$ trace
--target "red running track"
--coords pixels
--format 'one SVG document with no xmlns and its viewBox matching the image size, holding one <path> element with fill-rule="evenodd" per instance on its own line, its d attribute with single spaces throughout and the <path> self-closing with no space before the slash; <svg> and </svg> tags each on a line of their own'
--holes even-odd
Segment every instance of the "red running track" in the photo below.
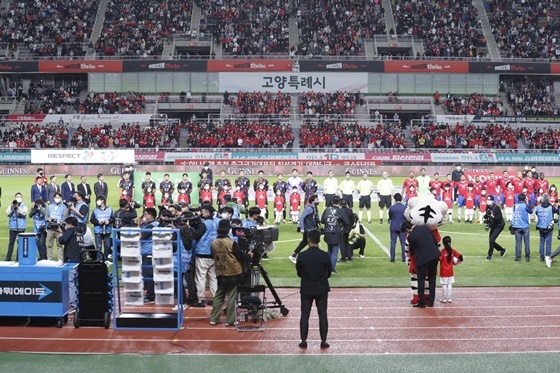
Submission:
<svg viewBox="0 0 560 373">
<path fill-rule="evenodd" d="M 314 309 L 310 320 L 309 347 L 306 351 L 299 348 L 299 289 L 276 289 L 290 313 L 287 317 L 269 321 L 268 331 L 263 332 L 239 332 L 222 324 L 211 326 L 208 319 L 211 308 L 190 308 L 185 311 L 184 329 L 177 331 L 127 331 L 88 327 L 75 329 L 71 322 L 61 329 L 54 327 L 0 327 L 0 351 L 109 354 L 130 353 L 158 354 L 350 354 L 442 353 L 537 352 L 560 352 L 560 300 L 557 287 L 536 288 L 454 288 L 454 304 L 444 304 L 437 302 L 434 308 L 418 309 L 410 307 L 410 289 L 376 288 L 356 289 L 341 288 L 333 289 L 329 297 L 329 339 L 331 349 L 319 350 L 318 320 Z"/>
</svg>

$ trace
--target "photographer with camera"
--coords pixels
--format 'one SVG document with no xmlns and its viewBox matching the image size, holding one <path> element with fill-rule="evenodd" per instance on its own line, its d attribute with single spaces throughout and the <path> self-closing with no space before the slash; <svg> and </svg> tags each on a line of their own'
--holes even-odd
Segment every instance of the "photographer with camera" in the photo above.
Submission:
<svg viewBox="0 0 560 373">
<path fill-rule="evenodd" d="M 40 198 L 35 200 L 29 215 L 33 220 L 34 232 L 36 235 L 36 240 L 39 256 L 39 260 L 47 260 L 46 235 L 46 213 L 45 202 Z"/>
<path fill-rule="evenodd" d="M 502 258 L 506 255 L 507 250 L 497 243 L 496 240 L 503 230 L 505 226 L 505 221 L 504 221 L 501 208 L 495 202 L 495 197 L 492 195 L 487 195 L 487 210 L 485 216 L 483 217 L 483 221 L 485 224 L 485 229 L 489 231 L 489 248 L 487 256 L 486 261 L 492 260 L 492 255 L 494 250 L 499 251 L 500 253 L 500 257 Z"/>
<path fill-rule="evenodd" d="M 8 251 L 6 257 L 6 261 L 11 261 L 15 242 L 17 237 L 19 233 L 25 232 L 27 224 L 26 221 L 26 217 L 28 213 L 28 208 L 25 203 L 22 202 L 22 194 L 18 191 L 15 195 L 15 200 L 13 200 L 11 205 L 6 209 L 6 214 L 9 218 L 8 222 L 9 226 L 9 238 Z"/>
<path fill-rule="evenodd" d="M 134 222 L 137 218 L 137 213 L 136 208 L 137 204 L 134 202 L 130 202 L 125 199 L 119 199 L 119 209 L 113 214 L 114 220 L 114 228 L 131 227 L 135 227 L 138 225 Z"/>
<path fill-rule="evenodd" d="M 114 219 L 112 208 L 106 205 L 106 198 L 103 196 L 98 196 L 96 202 L 96 206 L 92 213 L 90 221 L 94 226 L 95 245 L 97 250 L 102 251 L 106 259 L 112 259 L 111 241 L 112 225 Z"/>
<path fill-rule="evenodd" d="M 89 206 L 85 202 L 83 193 L 76 191 L 74 193 L 71 201 L 67 203 L 70 212 L 70 216 L 76 217 L 79 225 L 81 225 L 84 230 L 88 221 L 89 215 Z"/>
<path fill-rule="evenodd" d="M 215 264 L 211 251 L 211 243 L 217 236 L 217 230 L 219 219 L 213 217 L 214 209 L 210 204 L 205 204 L 201 206 L 201 215 L 202 221 L 195 233 L 195 240 L 198 239 L 194 252 L 196 257 L 195 262 L 196 269 L 195 276 L 195 283 L 197 291 L 198 302 L 193 306 L 198 307 L 205 307 L 207 303 L 205 299 L 206 282 L 208 281 L 211 294 L 214 297 L 217 287 Z"/>
<path fill-rule="evenodd" d="M 541 261 L 545 261 L 545 257 L 550 257 L 551 253 L 552 237 L 556 220 L 554 217 L 558 212 L 557 208 L 551 205 L 550 200 L 550 196 L 545 192 L 541 197 L 540 205 L 536 206 L 535 212 L 538 220 L 537 223 L 536 228 L 539 232 L 540 240 L 539 252 Z"/>
<path fill-rule="evenodd" d="M 517 197 L 517 201 L 513 208 L 513 214 L 511 226 L 515 236 L 516 243 L 515 248 L 516 254 L 515 261 L 520 262 L 521 260 L 521 248 L 523 240 L 525 247 L 525 258 L 526 262 L 530 262 L 530 216 L 533 212 L 532 207 L 526 202 L 527 198 L 524 193 L 520 193 Z"/>
<path fill-rule="evenodd" d="M 85 229 L 81 226 L 76 217 L 71 216 L 65 219 L 65 226 L 58 226 L 57 230 L 60 235 L 58 239 L 59 244 L 64 246 L 64 251 L 62 259 L 64 263 L 79 263 L 81 260 L 82 250 L 85 249 L 85 238 L 84 240 Z"/>
<path fill-rule="evenodd" d="M 58 230 L 59 227 L 63 226 L 64 222 L 68 216 L 68 210 L 66 206 L 63 202 L 61 193 L 55 192 L 53 199 L 53 203 L 50 203 L 46 211 L 46 220 L 47 224 L 46 239 L 47 260 L 53 260 L 53 243 L 56 238 L 57 250 L 57 256 L 59 261 L 63 261 L 63 246 L 58 241 L 61 235 Z"/>
<path fill-rule="evenodd" d="M 297 256 L 307 245 L 307 234 L 309 231 L 318 229 L 318 225 L 320 222 L 318 211 L 319 200 L 317 195 L 313 194 L 308 198 L 308 202 L 303 211 L 299 219 L 299 225 L 297 231 L 303 234 L 302 240 L 295 249 L 293 254 L 288 257 L 295 265 Z"/>
<path fill-rule="evenodd" d="M 328 247 L 328 252 L 331 256 L 332 273 L 336 273 L 336 265 L 340 248 L 341 242 L 344 239 L 343 234 L 343 227 L 348 226 L 352 226 L 346 214 L 344 214 L 340 208 L 341 198 L 338 196 L 334 196 L 331 202 L 331 206 L 324 211 L 322 215 L 321 222 L 324 226 L 324 240 Z"/>
<path fill-rule="evenodd" d="M 253 252 L 244 253 L 239 246 L 229 235 L 231 227 L 230 221 L 224 219 L 220 221 L 217 230 L 217 237 L 211 242 L 211 252 L 215 261 L 215 265 L 217 277 L 217 289 L 214 296 L 213 307 L 210 317 L 210 325 L 216 325 L 219 321 L 224 300 L 227 294 L 228 300 L 226 310 L 226 326 L 233 326 L 235 321 L 235 303 L 237 299 L 237 288 L 243 277 L 243 262 L 252 258 Z"/>
</svg>

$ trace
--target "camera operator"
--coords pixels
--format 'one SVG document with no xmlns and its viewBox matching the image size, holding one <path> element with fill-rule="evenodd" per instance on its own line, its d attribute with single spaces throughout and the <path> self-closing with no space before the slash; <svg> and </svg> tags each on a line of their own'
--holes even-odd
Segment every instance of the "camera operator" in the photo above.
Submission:
<svg viewBox="0 0 560 373">
<path fill-rule="evenodd" d="M 46 211 L 46 218 L 47 226 L 46 237 L 47 257 L 48 261 L 53 259 L 53 243 L 56 238 L 57 250 L 57 256 L 59 261 L 63 261 L 63 246 L 58 241 L 61 235 L 58 230 L 59 226 L 63 226 L 64 222 L 68 216 L 68 210 L 66 206 L 63 202 L 61 193 L 58 192 L 54 194 L 53 201 L 48 207 Z"/>
<path fill-rule="evenodd" d="M 92 213 L 90 221 L 94 226 L 95 245 L 97 250 L 102 251 L 106 259 L 112 259 L 111 240 L 113 217 L 113 212 L 110 206 L 106 206 L 106 200 L 104 196 L 98 196 L 96 202 L 96 206 Z"/>
<path fill-rule="evenodd" d="M 487 210 L 485 215 L 483 219 L 489 232 L 489 246 L 488 255 L 486 261 L 492 260 L 492 255 L 494 250 L 499 251 L 502 258 L 506 255 L 507 250 L 497 243 L 496 240 L 503 230 L 505 225 L 501 209 L 498 205 L 495 204 L 495 199 L 493 195 L 487 195 Z"/>
<path fill-rule="evenodd" d="M 288 257 L 295 265 L 297 256 L 307 245 L 307 234 L 309 231 L 318 229 L 318 225 L 320 221 L 317 207 L 319 203 L 318 197 L 315 193 L 308 198 L 308 203 L 305 207 L 299 219 L 298 233 L 299 232 L 303 234 L 302 241 L 298 245 L 291 256 Z"/>
<path fill-rule="evenodd" d="M 208 281 L 211 294 L 214 297 L 217 287 L 215 264 L 211 251 L 211 243 L 217 236 L 217 230 L 219 219 L 214 218 L 214 208 L 210 205 L 206 204 L 201 206 L 201 213 L 202 221 L 195 233 L 195 237 L 198 241 L 195 247 L 195 264 L 196 268 L 195 277 L 195 283 L 197 291 L 198 302 L 193 306 L 198 307 L 205 307 L 207 303 L 205 300 L 205 295 L 206 281 Z"/>
<path fill-rule="evenodd" d="M 132 203 L 125 199 L 121 199 L 119 202 L 119 208 L 114 214 L 114 228 L 131 227 L 136 227 L 137 225 L 135 221 L 137 217 L 136 205 L 134 201 Z"/>
<path fill-rule="evenodd" d="M 15 194 L 15 200 L 13 200 L 11 205 L 6 209 L 6 214 L 9 218 L 8 222 L 9 226 L 9 238 L 8 251 L 6 257 L 6 261 L 11 261 L 13 252 L 14 244 L 19 233 L 25 232 L 26 228 L 26 216 L 28 213 L 28 208 L 25 203 L 22 202 L 22 194 L 19 192 Z M 16 255 L 17 258 L 17 252 Z"/>
<path fill-rule="evenodd" d="M 541 197 L 540 205 L 536 206 L 535 212 L 538 220 L 536 227 L 539 232 L 540 239 L 539 252 L 541 261 L 545 261 L 545 257 L 551 257 L 552 234 L 553 235 L 555 221 L 554 217 L 558 212 L 557 208 L 550 203 L 550 197 L 548 193 L 544 193 Z"/>
<path fill-rule="evenodd" d="M 35 200 L 29 215 L 33 220 L 34 232 L 36 235 L 36 239 L 39 256 L 39 260 L 47 260 L 46 237 L 46 218 L 45 220 L 46 213 L 45 202 L 40 198 Z"/>
<path fill-rule="evenodd" d="M 58 226 L 57 230 L 60 235 L 58 241 L 60 245 L 64 245 L 63 262 L 66 263 L 79 263 L 81 260 L 81 255 L 82 251 L 85 247 L 85 241 L 84 237 L 85 231 L 80 225 L 76 217 L 70 216 L 65 221 L 65 227 Z"/>
<path fill-rule="evenodd" d="M 218 284 L 216 292 L 214 296 L 213 308 L 210 317 L 210 325 L 218 324 L 224 300 L 227 294 L 228 300 L 226 310 L 226 319 L 225 325 L 230 327 L 234 325 L 236 315 L 235 310 L 235 304 L 237 297 L 237 287 L 243 277 L 243 269 L 242 262 L 249 259 L 253 256 L 252 252 L 245 253 L 240 249 L 238 245 L 229 235 L 231 227 L 229 220 L 224 219 L 219 222 L 217 230 L 217 237 L 211 242 L 211 252 L 214 258 Z"/>
<path fill-rule="evenodd" d="M 183 300 L 184 304 L 183 308 L 186 309 L 186 304 L 196 302 L 196 289 L 194 285 L 194 266 L 193 257 L 194 229 L 191 225 L 196 226 L 200 220 L 196 214 L 190 211 L 184 211 L 176 227 L 180 230 L 180 240 L 182 245 L 181 256 L 181 270 L 182 268 L 181 278 L 183 282 Z M 175 262 L 175 272 L 178 273 L 178 266 Z"/>
<path fill-rule="evenodd" d="M 144 279 L 144 288 L 146 291 L 144 303 L 153 303 L 155 300 L 155 296 L 153 276 L 152 249 L 153 249 L 152 232 L 143 232 L 141 235 L 141 245 L 142 267 L 142 275 Z M 157 213 L 155 208 L 147 208 L 144 212 L 140 227 L 142 229 L 151 230 L 159 225 L 158 221 L 156 221 Z"/>
<path fill-rule="evenodd" d="M 261 209 L 255 206 L 248 209 L 248 218 L 242 220 L 242 226 L 246 228 L 250 228 L 254 226 L 257 226 L 257 220 L 258 218 L 261 214 Z"/>
<path fill-rule="evenodd" d="M 341 242 L 344 238 L 343 231 L 343 226 L 351 226 L 350 221 L 345 213 L 344 214 L 340 207 L 341 199 L 339 196 L 334 196 L 331 202 L 331 206 L 324 211 L 322 215 L 321 222 L 324 226 L 324 240 L 328 247 L 328 253 L 331 255 L 332 273 L 337 273 L 335 269 Z"/>
<path fill-rule="evenodd" d="M 89 213 L 89 207 L 84 200 L 84 196 L 82 192 L 74 192 L 71 202 L 68 203 L 70 215 L 77 218 L 79 226 L 80 224 L 84 230 L 88 221 Z"/>
</svg>

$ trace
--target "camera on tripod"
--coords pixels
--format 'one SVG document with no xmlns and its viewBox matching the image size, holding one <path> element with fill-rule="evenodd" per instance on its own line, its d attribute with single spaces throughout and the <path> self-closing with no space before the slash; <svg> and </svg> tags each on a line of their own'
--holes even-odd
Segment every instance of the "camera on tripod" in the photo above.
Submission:
<svg viewBox="0 0 560 373">
<path fill-rule="evenodd" d="M 243 227 L 232 227 L 232 232 L 233 236 L 238 238 L 240 245 L 244 248 L 253 251 L 253 261 L 259 261 L 265 253 L 272 251 L 273 245 L 271 245 L 273 242 L 278 241 L 279 233 L 278 227 L 274 226 L 261 227 L 257 226 L 254 226 L 249 228 Z"/>
</svg>

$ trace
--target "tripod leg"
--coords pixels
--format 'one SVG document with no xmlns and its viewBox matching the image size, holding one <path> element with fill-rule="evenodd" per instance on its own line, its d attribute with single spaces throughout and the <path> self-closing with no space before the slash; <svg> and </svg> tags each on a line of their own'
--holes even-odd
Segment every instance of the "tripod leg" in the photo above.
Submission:
<svg viewBox="0 0 560 373">
<path fill-rule="evenodd" d="M 277 305 L 273 307 L 277 307 L 281 308 L 281 312 L 284 316 L 288 314 L 289 310 L 285 307 L 284 307 L 280 298 L 277 293 L 268 276 L 268 274 L 264 268 L 260 265 L 259 266 L 260 270 L 263 278 L 273 296 Z"/>
</svg>

